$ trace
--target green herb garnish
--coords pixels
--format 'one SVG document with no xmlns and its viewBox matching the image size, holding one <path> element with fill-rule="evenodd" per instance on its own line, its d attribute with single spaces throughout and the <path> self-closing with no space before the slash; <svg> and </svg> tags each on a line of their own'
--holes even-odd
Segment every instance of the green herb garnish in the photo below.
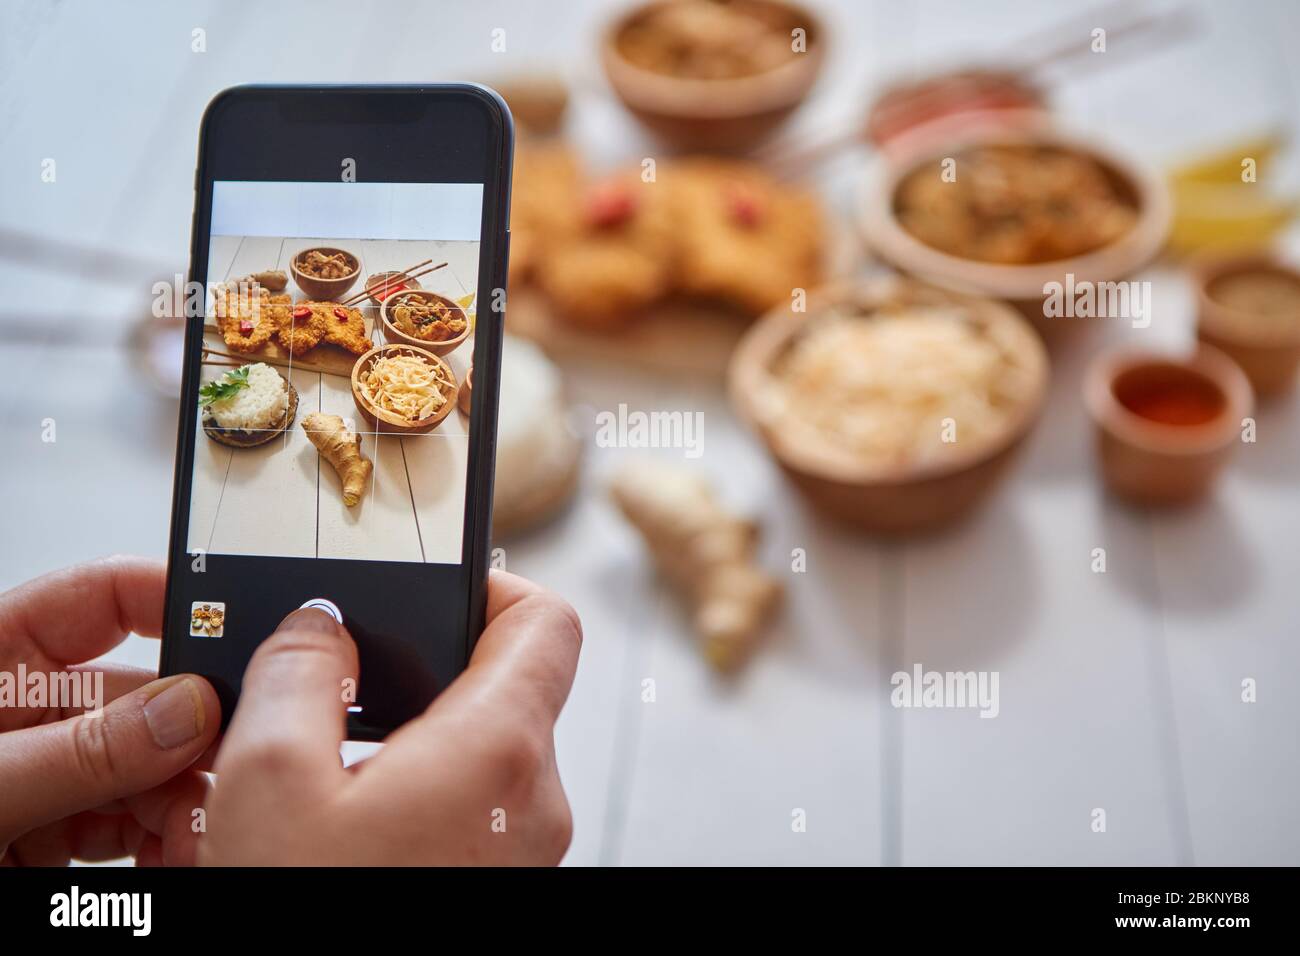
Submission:
<svg viewBox="0 0 1300 956">
<path fill-rule="evenodd" d="M 233 397 L 239 390 L 249 387 L 248 378 L 249 366 L 245 366 L 226 373 L 219 379 L 204 385 L 200 389 L 200 405 L 205 407 L 217 401 Z"/>
</svg>

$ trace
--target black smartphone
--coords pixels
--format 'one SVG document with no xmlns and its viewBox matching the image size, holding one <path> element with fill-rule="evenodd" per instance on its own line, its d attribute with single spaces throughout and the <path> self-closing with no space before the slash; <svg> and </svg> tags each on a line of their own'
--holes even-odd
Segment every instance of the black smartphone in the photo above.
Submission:
<svg viewBox="0 0 1300 956">
<path fill-rule="evenodd" d="M 460 84 L 415 86 L 241 86 L 222 92 L 207 107 L 200 133 L 187 307 L 185 358 L 174 486 L 161 672 L 202 674 L 216 686 L 228 721 L 252 653 L 290 611 L 311 603 L 338 616 L 358 643 L 361 670 L 356 688 L 340 688 L 349 712 L 349 738 L 377 740 L 423 710 L 463 669 L 484 625 L 499 375 L 506 282 L 513 129 L 502 98 L 484 87 Z"/>
</svg>

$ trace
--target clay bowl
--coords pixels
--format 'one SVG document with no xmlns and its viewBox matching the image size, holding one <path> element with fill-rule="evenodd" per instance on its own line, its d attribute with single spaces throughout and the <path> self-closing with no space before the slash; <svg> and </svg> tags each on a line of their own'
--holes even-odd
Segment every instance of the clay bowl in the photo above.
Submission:
<svg viewBox="0 0 1300 956">
<path fill-rule="evenodd" d="M 1172 505 L 1190 502 L 1206 494 L 1241 439 L 1242 420 L 1251 413 L 1253 398 L 1250 384 L 1241 369 L 1220 351 L 1204 345 L 1187 357 L 1140 350 L 1119 351 L 1099 356 L 1088 369 L 1084 383 L 1084 402 L 1095 424 L 1097 449 L 1104 480 L 1112 492 L 1128 500 L 1144 505 Z"/>
<path fill-rule="evenodd" d="M 332 301 L 343 296 L 356 282 L 360 274 L 360 263 L 357 257 L 346 250 L 333 247 L 311 247 L 300 250 L 290 262 L 290 270 L 296 284 L 311 300 Z M 320 278 L 305 274 L 299 270 L 299 261 L 311 251 L 319 251 L 327 255 L 343 254 L 353 263 L 353 269 L 347 276 L 333 279 Z"/>
<path fill-rule="evenodd" d="M 815 507 L 838 521 L 870 533 L 897 535 L 937 530 L 960 520 L 993 490 L 1038 417 L 1045 398 L 1049 372 L 1048 358 L 1040 337 L 1023 317 L 1003 303 L 970 297 L 896 276 L 831 287 L 810 295 L 806 318 L 783 308 L 768 314 L 748 331 L 734 353 L 729 370 L 729 392 L 739 415 L 759 433 L 777 463 Z M 909 464 L 870 462 L 849 454 L 828 439 L 800 429 L 788 429 L 772 411 L 769 398 L 777 388 L 773 367 L 828 306 L 849 304 L 856 312 L 867 313 L 879 306 L 902 302 L 923 306 L 960 307 L 979 328 L 997 331 L 1026 370 L 1033 385 L 1000 432 L 981 443 L 973 443 L 935 463 Z"/>
<path fill-rule="evenodd" d="M 403 434 L 427 432 L 437 427 L 449 414 L 456 405 L 456 388 L 455 384 L 442 391 L 447 400 L 434 414 L 414 422 L 402 418 L 375 405 L 363 394 L 360 384 L 360 376 L 378 357 L 395 354 L 413 355 L 440 368 L 447 379 L 455 383 L 455 375 L 449 364 L 442 358 L 423 348 L 401 344 L 395 345 L 390 344 L 374 348 L 360 357 L 354 366 L 351 377 L 351 386 L 355 404 L 363 417 L 380 431 Z"/>
<path fill-rule="evenodd" d="M 1242 368 L 1257 394 L 1262 397 L 1279 394 L 1294 386 L 1300 361 L 1300 317 L 1287 319 L 1277 315 L 1263 314 L 1251 304 L 1222 299 L 1229 284 L 1238 284 L 1248 277 L 1267 281 L 1277 288 L 1292 288 L 1296 309 L 1300 312 L 1300 271 L 1267 255 L 1256 254 L 1202 262 L 1197 269 L 1199 311 L 1197 333 L 1200 340 L 1224 352 Z"/>
<path fill-rule="evenodd" d="M 400 276 L 405 287 L 404 291 L 421 289 L 422 287 L 418 279 L 406 278 L 404 274 L 396 271 L 386 271 L 370 275 L 365 281 L 364 288 L 368 290 L 378 287 L 382 288 L 384 283 Z M 367 296 L 370 302 L 377 307 L 382 306 L 382 301 L 373 295 Z"/>
<path fill-rule="evenodd" d="M 780 0 L 734 0 L 731 8 L 752 8 L 770 22 L 789 24 L 783 34 L 800 27 L 806 31 L 806 52 L 793 54 L 789 62 L 755 75 L 732 79 L 706 79 L 679 77 L 646 69 L 627 60 L 619 46 L 626 31 L 639 25 L 675 0 L 653 0 L 632 7 L 609 24 L 600 41 L 602 65 L 609 82 L 622 103 L 649 129 L 672 144 L 696 151 L 742 152 L 768 136 L 806 99 L 822 68 L 827 33 L 818 17 L 801 5 Z"/>
<path fill-rule="evenodd" d="M 1051 126 L 1040 111 L 998 110 L 941 118 L 898 135 L 875 164 L 860 196 L 858 224 L 865 241 L 880 257 L 900 271 L 953 290 L 1008 301 L 1026 315 L 1049 340 L 1066 327 L 1091 319 L 1049 318 L 1044 315 L 1045 286 L 1049 283 L 1066 283 L 1068 274 L 1077 282 L 1112 282 L 1133 274 L 1157 254 L 1165 241 L 1171 217 L 1171 203 L 1164 179 L 1138 161 Z M 897 191 L 904 178 L 919 168 L 932 163 L 938 176 L 941 161 L 973 146 L 1020 144 L 1053 146 L 1087 155 L 1099 163 L 1138 212 L 1135 225 L 1117 240 L 1096 250 L 1066 259 L 1021 265 L 992 263 L 950 255 L 922 242 L 901 225 L 895 209 Z"/>
<path fill-rule="evenodd" d="M 461 412 L 468 416 L 471 412 L 472 404 L 472 384 L 473 366 L 471 365 L 467 371 L 464 381 L 459 385 L 457 396 L 457 403 Z"/>
<path fill-rule="evenodd" d="M 428 290 L 414 290 L 387 297 L 380 307 L 380 313 L 385 332 L 385 339 L 391 342 L 398 342 L 427 350 L 439 356 L 446 356 L 467 340 L 471 330 L 471 326 L 463 309 L 453 300 Z M 462 333 L 454 338 L 440 341 L 428 341 L 406 334 L 396 325 L 391 316 L 391 309 L 401 300 L 409 296 L 414 296 L 430 302 L 440 302 L 450 310 L 455 316 L 465 320 L 465 328 Z"/>
</svg>

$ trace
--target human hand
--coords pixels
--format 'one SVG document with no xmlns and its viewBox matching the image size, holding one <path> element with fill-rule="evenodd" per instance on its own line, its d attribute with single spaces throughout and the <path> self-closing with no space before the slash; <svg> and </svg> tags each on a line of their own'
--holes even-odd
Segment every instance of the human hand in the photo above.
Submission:
<svg viewBox="0 0 1300 956">
<path fill-rule="evenodd" d="M 204 803 L 208 783 L 194 766 L 217 736 L 221 709 L 214 690 L 202 677 L 176 676 L 157 681 L 151 672 L 115 665 L 80 666 L 118 645 L 130 631 L 155 638 L 161 631 L 165 572 L 161 563 L 119 556 L 48 574 L 0 596 L 0 864 L 65 865 L 73 858 L 92 861 L 135 855 L 140 863 L 193 863 L 197 838 L 191 827 L 191 813 Z M 32 675 L 55 693 L 40 696 Z M 97 698 L 95 674 L 102 674 L 102 701 Z M 86 713 L 97 706 L 103 711 L 94 717 Z"/>
<path fill-rule="evenodd" d="M 553 594 L 516 576 L 494 571 L 489 583 L 488 622 L 466 670 L 421 715 L 392 734 L 379 754 L 349 769 L 342 768 L 338 751 L 346 729 L 345 680 L 358 677 L 357 650 L 347 631 L 325 612 L 306 608 L 293 612 L 256 651 L 244 678 L 241 699 L 216 759 L 217 785 L 210 798 L 198 858 L 205 865 L 268 865 L 556 864 L 565 855 L 572 832 L 570 812 L 555 766 L 553 726 L 572 684 L 581 641 L 581 624 L 571 608 Z"/>
</svg>

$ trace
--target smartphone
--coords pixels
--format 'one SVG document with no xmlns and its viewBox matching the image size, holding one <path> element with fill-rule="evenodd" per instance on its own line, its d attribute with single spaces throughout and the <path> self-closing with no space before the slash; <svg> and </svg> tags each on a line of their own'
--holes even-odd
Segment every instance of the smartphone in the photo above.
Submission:
<svg viewBox="0 0 1300 956">
<path fill-rule="evenodd" d="M 500 97 L 484 87 L 460 84 L 407 86 L 241 86 L 221 92 L 207 108 L 200 131 L 187 305 L 185 356 L 174 485 L 161 672 L 202 674 L 216 686 L 228 722 L 238 698 L 243 673 L 256 648 L 293 609 L 312 604 L 337 616 L 357 641 L 361 664 L 356 687 L 342 687 L 351 739 L 377 740 L 422 711 L 463 669 L 484 625 L 499 375 L 509 238 L 508 219 L 513 143 L 511 115 Z"/>
</svg>

